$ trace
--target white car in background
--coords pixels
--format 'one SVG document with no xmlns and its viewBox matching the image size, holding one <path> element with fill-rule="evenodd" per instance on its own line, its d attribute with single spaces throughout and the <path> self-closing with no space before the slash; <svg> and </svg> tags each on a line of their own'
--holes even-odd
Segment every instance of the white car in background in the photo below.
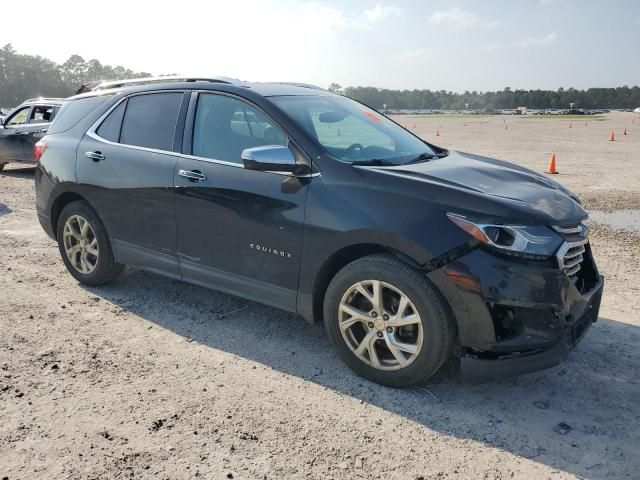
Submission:
<svg viewBox="0 0 640 480">
<path fill-rule="evenodd" d="M 634 110 L 635 113 L 640 113 L 640 107 L 639 107 L 635 109 Z"/>
</svg>

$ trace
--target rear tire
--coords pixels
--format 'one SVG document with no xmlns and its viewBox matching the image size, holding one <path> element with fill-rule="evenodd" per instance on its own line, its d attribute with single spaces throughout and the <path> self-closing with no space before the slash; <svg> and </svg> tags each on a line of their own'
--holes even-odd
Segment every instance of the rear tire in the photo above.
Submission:
<svg viewBox="0 0 640 480">
<path fill-rule="evenodd" d="M 3 171 L 4 167 L 5 167 L 6 163 L 0 163 L 0 172 Z"/>
<path fill-rule="evenodd" d="M 81 283 L 90 286 L 98 286 L 112 282 L 122 271 L 125 266 L 115 262 L 112 248 L 105 228 L 96 213 L 86 201 L 76 201 L 67 205 L 62 211 L 58 220 L 57 231 L 57 237 L 60 253 L 69 273 Z"/>
<path fill-rule="evenodd" d="M 340 357 L 358 375 L 375 382 L 392 387 L 406 387 L 425 383 L 451 355 L 454 336 L 454 321 L 446 303 L 439 293 L 422 273 L 388 254 L 376 254 L 356 260 L 339 271 L 329 284 L 324 301 L 324 322 L 326 330 Z"/>
</svg>

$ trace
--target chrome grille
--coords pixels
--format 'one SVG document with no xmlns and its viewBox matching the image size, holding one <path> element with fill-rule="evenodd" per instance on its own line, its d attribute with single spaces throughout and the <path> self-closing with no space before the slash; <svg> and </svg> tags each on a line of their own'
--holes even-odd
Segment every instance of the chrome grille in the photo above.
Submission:
<svg viewBox="0 0 640 480">
<path fill-rule="evenodd" d="M 584 259 L 584 255 L 586 251 L 585 245 L 589 242 L 586 238 L 576 242 L 565 242 L 558 251 L 557 255 L 559 266 L 572 281 L 577 280 L 577 274 L 581 268 L 581 265 Z"/>
<path fill-rule="evenodd" d="M 574 283 L 577 279 L 577 275 L 581 268 L 588 242 L 588 228 L 583 222 L 571 225 L 557 226 L 552 226 L 556 231 L 565 238 L 565 241 L 558 251 L 557 256 L 559 266 Z"/>
</svg>

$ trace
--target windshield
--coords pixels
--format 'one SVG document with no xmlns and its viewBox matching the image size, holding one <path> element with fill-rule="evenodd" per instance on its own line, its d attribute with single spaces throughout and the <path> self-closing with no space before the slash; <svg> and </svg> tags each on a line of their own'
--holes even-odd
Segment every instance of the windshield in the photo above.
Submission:
<svg viewBox="0 0 640 480">
<path fill-rule="evenodd" d="M 425 159 L 436 156 L 435 152 L 424 142 L 377 112 L 349 98 L 337 96 L 281 96 L 269 98 L 313 137 L 332 155 L 341 160 L 357 164 L 365 163 L 398 165 L 413 161 L 419 158 Z"/>
</svg>

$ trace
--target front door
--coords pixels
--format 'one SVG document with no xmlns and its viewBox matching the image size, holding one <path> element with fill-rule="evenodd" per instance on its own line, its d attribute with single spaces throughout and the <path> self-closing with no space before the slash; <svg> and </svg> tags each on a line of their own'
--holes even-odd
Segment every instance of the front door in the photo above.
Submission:
<svg viewBox="0 0 640 480">
<path fill-rule="evenodd" d="M 4 121 L 0 131 L 0 163 L 21 162 L 25 157 L 25 151 L 24 147 L 23 136 L 28 133 L 27 129 L 30 107 L 26 106 L 14 112 Z"/>
<path fill-rule="evenodd" d="M 160 271 L 178 278 L 179 274 L 174 210 L 173 179 L 178 156 L 174 149 L 174 138 L 184 95 L 181 91 L 134 95 L 120 102 L 95 130 L 90 130 L 83 138 L 78 148 L 76 167 L 77 180 L 91 204 L 95 207 L 108 232 L 119 262 Z"/>
<path fill-rule="evenodd" d="M 275 173 L 255 171 L 244 169 L 241 158 L 242 149 L 263 145 L 288 145 L 288 138 L 277 124 L 256 107 L 238 98 L 223 94 L 199 93 L 195 111 L 187 120 L 193 127 L 192 138 L 185 142 L 184 151 L 191 154 L 180 158 L 176 171 L 176 219 L 180 268 L 184 279 L 290 310 L 295 310 L 300 262 L 305 202 L 309 180 Z"/>
</svg>

